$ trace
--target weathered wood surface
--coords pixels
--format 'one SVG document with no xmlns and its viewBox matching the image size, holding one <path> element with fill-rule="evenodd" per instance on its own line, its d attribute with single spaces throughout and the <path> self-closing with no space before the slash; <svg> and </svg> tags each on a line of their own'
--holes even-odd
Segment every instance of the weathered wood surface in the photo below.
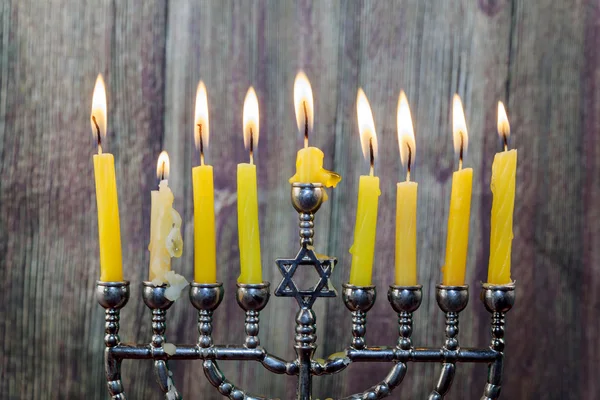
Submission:
<svg viewBox="0 0 600 400">
<path fill-rule="evenodd" d="M 478 281 L 485 280 L 488 252 L 491 163 L 498 144 L 495 134 L 496 100 L 506 101 L 513 130 L 511 144 L 519 149 L 513 275 L 519 286 L 517 305 L 508 317 L 507 352 L 503 398 L 593 399 L 600 391 L 596 367 L 600 361 L 597 333 L 600 304 L 600 118 L 600 5 L 595 1 L 481 1 L 322 2 L 151 0 L 141 1 L 4 0 L 0 5 L 0 267 L 2 271 L 0 393 L 3 399 L 106 399 L 101 360 L 103 315 L 92 294 L 98 274 L 97 228 L 91 158 L 94 148 L 88 122 L 92 87 L 97 73 L 103 72 L 108 86 L 109 134 L 105 147 L 115 154 L 119 190 L 125 274 L 134 283 L 131 302 L 122 313 L 122 338 L 127 341 L 149 341 L 150 317 L 141 300 L 138 284 L 147 275 L 150 190 L 155 186 L 154 165 L 161 148 L 170 152 L 175 203 L 184 220 L 185 255 L 173 267 L 192 278 L 193 217 L 190 170 L 199 158 L 192 145 L 193 102 L 197 80 L 203 79 L 208 87 L 212 137 L 206 160 L 215 166 L 220 277 L 229 293 L 216 315 L 216 342 L 242 342 L 243 316 L 232 297 L 238 270 L 235 164 L 247 158 L 241 140 L 241 108 L 248 85 L 256 87 L 261 111 L 261 138 L 257 153 L 264 277 L 275 284 L 280 280 L 273 259 L 294 254 L 297 246 L 296 217 L 289 203 L 288 177 L 292 175 L 295 153 L 301 144 L 293 116 L 292 87 L 296 70 L 304 68 L 312 82 L 316 107 L 314 143 L 325 151 L 327 164 L 345 177 L 317 217 L 317 249 L 340 258 L 333 280 L 338 289 L 348 276 L 358 176 L 368 170 L 360 152 L 355 111 L 356 89 L 362 85 L 372 105 L 381 145 L 377 171 L 382 184 L 374 281 L 381 297 L 369 317 L 368 341 L 373 344 L 394 344 L 397 321 L 384 296 L 393 275 L 395 182 L 403 178 L 395 136 L 397 95 L 403 87 L 411 103 L 417 138 L 417 162 L 413 175 L 419 183 L 419 278 L 427 294 L 416 318 L 414 341 L 419 345 L 439 345 L 443 339 L 443 320 L 432 295 L 443 259 L 451 175 L 456 162 L 451 149 L 450 100 L 455 91 L 463 97 L 471 139 L 465 164 L 475 169 L 467 280 L 473 288 L 471 302 L 461 319 L 461 342 L 465 345 L 487 345 L 489 317 L 477 299 Z M 292 346 L 294 301 L 274 297 L 261 317 L 262 344 L 284 358 L 294 357 Z M 338 350 L 349 342 L 350 317 L 339 299 L 317 301 L 319 358 Z M 354 365 L 337 376 L 315 379 L 315 396 L 321 398 L 361 391 L 385 377 L 389 365 Z M 294 397 L 295 379 L 271 375 L 256 365 L 222 363 L 230 379 L 249 390 L 287 399 Z M 219 398 L 202 374 L 200 362 L 172 362 L 176 383 L 189 398 Z M 131 399 L 160 398 L 149 362 L 124 362 L 125 385 Z M 194 342 L 196 337 L 195 311 L 184 299 L 169 312 L 169 342 Z M 425 398 L 437 378 L 439 365 L 414 365 L 395 398 Z M 460 365 L 449 399 L 479 398 L 484 384 L 486 367 Z"/>
</svg>

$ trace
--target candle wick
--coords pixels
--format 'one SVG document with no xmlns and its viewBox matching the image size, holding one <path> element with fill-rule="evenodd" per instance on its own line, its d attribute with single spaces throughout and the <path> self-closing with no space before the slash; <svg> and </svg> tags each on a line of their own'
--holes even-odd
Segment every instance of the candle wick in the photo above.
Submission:
<svg viewBox="0 0 600 400">
<path fill-rule="evenodd" d="M 370 176 L 374 176 L 374 162 L 375 158 L 374 155 L 374 151 L 372 141 L 372 136 L 369 140 L 370 161 Z"/>
<path fill-rule="evenodd" d="M 160 179 L 161 181 L 165 180 L 165 163 L 166 165 L 165 161 L 162 161 L 161 170 L 161 179 Z"/>
<path fill-rule="evenodd" d="M 412 157 L 412 150 L 409 144 L 407 142 L 408 154 L 407 170 L 407 174 L 406 181 L 409 182 L 410 182 L 411 165 Z"/>
<path fill-rule="evenodd" d="M 307 148 L 308 146 L 308 135 L 309 131 L 308 118 L 306 103 L 306 101 L 303 101 L 303 105 L 305 121 L 304 141 L 304 147 Z"/>
<path fill-rule="evenodd" d="M 92 120 L 96 128 L 97 143 L 98 149 L 98 154 L 102 154 L 102 145 L 100 129 L 98 124 L 94 115 L 92 115 Z"/>
<path fill-rule="evenodd" d="M 460 143 L 459 162 L 459 166 L 458 170 L 462 170 L 463 160 L 463 150 L 464 142 L 463 135 L 462 131 L 459 132 L 460 136 Z"/>
<path fill-rule="evenodd" d="M 204 159 L 204 148 L 202 134 L 202 124 L 198 124 L 199 132 L 199 140 L 200 160 L 202 166 L 203 166 L 205 162 Z"/>
<path fill-rule="evenodd" d="M 250 135 L 249 146 L 249 150 L 250 164 L 254 164 L 253 147 L 253 132 L 251 127 L 250 130 Z"/>
<path fill-rule="evenodd" d="M 504 151 L 507 151 L 508 149 L 508 138 L 506 134 L 506 133 L 501 134 L 503 135 L 503 143 Z"/>
</svg>

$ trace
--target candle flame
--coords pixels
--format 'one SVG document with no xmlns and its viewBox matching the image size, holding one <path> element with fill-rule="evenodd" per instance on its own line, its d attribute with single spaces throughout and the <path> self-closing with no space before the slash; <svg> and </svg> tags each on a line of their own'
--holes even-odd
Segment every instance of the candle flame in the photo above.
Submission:
<svg viewBox="0 0 600 400">
<path fill-rule="evenodd" d="M 402 165 L 410 170 L 412 165 L 414 165 L 416 145 L 412 120 L 409 104 L 404 91 L 401 91 L 397 110 L 397 129 L 399 148 Z"/>
<path fill-rule="evenodd" d="M 294 88 L 294 104 L 298 130 L 305 135 L 305 143 L 307 146 L 308 137 L 312 132 L 313 128 L 314 116 L 313 107 L 314 109 L 312 88 L 306 75 L 303 71 L 299 71 L 295 79 Z"/>
<path fill-rule="evenodd" d="M 170 163 L 168 154 L 166 151 L 162 151 L 159 156 L 157 163 L 157 177 L 162 180 L 164 180 L 168 179 L 170 168 Z"/>
<path fill-rule="evenodd" d="M 498 121 L 497 125 L 498 133 L 501 138 L 508 138 L 510 135 L 510 127 L 509 122 L 505 108 L 503 103 L 500 100 L 498 103 Z"/>
<path fill-rule="evenodd" d="M 457 154 L 461 155 L 461 161 L 462 159 L 462 155 L 467 152 L 468 144 L 468 135 L 466 122 L 462 104 L 459 94 L 455 94 L 453 100 L 453 137 L 454 149 Z"/>
<path fill-rule="evenodd" d="M 197 89 L 195 107 L 194 132 L 194 137 L 196 148 L 202 151 L 202 149 L 207 147 L 209 142 L 209 121 L 208 104 L 206 87 L 201 80 L 198 84 Z"/>
<path fill-rule="evenodd" d="M 357 114 L 361 145 L 364 157 L 368 160 L 373 156 L 374 159 L 377 156 L 378 148 L 375 126 L 373 116 L 369 102 L 362 88 L 359 87 L 357 97 Z"/>
<path fill-rule="evenodd" d="M 94 137 L 100 145 L 101 138 L 106 137 L 107 129 L 107 110 L 106 91 L 104 81 L 102 76 L 100 73 L 96 80 L 92 101 L 92 106 L 90 118 L 92 133 Z M 100 138 L 97 137 L 99 133 Z M 99 151 L 101 150 L 99 146 Z"/>
<path fill-rule="evenodd" d="M 250 139 L 252 136 L 252 145 L 253 149 L 257 145 L 259 138 L 259 108 L 257 96 L 253 87 L 250 87 L 245 98 L 243 110 L 243 131 L 244 145 L 246 149 L 250 149 Z"/>
</svg>

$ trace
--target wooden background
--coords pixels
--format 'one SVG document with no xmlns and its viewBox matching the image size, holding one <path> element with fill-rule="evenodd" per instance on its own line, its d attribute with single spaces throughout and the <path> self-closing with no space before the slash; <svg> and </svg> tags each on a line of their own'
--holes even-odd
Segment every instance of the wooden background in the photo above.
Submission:
<svg viewBox="0 0 600 400">
<path fill-rule="evenodd" d="M 243 341 L 243 316 L 233 298 L 238 270 L 235 164 L 247 160 L 241 137 L 242 102 L 249 84 L 255 87 L 260 101 L 261 131 L 257 155 L 264 277 L 275 284 L 280 280 L 273 259 L 296 254 L 298 220 L 289 203 L 288 177 L 293 174 L 295 154 L 303 140 L 296 131 L 292 100 L 293 79 L 301 67 L 312 81 L 316 107 L 314 143 L 325 151 L 326 165 L 345 177 L 317 217 L 317 249 L 340 258 L 333 280 L 338 289 L 348 276 L 358 176 L 368 170 L 359 147 L 355 108 L 356 89 L 361 85 L 370 99 L 378 130 L 381 154 L 376 167 L 382 183 L 374 281 L 379 287 L 380 299 L 369 317 L 368 341 L 372 344 L 394 344 L 397 321 L 384 296 L 393 278 L 395 183 L 403 178 L 397 147 L 395 115 L 399 90 L 406 90 L 412 109 L 417 139 L 417 161 L 413 175 L 419 183 L 419 277 L 426 295 L 416 318 L 414 341 L 418 345 L 441 345 L 444 320 L 434 301 L 434 285 L 439 281 L 444 252 L 451 174 L 457 163 L 451 147 L 450 106 L 453 92 L 463 97 L 471 139 L 465 165 L 475 168 L 467 277 L 473 299 L 461 318 L 461 344 L 486 346 L 490 319 L 477 299 L 478 282 L 485 279 L 488 260 L 491 164 L 496 150 L 496 101 L 506 101 L 513 132 L 510 144 L 519 149 L 512 274 L 518 283 L 518 301 L 508 320 L 504 399 L 593 399 L 600 393 L 598 328 L 600 269 L 600 2 L 592 0 L 330 1 L 326 2 L 149 0 L 110 1 L 80 0 L 3 0 L 0 4 L 0 298 L 0 396 L 4 399 L 106 399 L 102 365 L 103 312 L 92 294 L 99 274 L 96 209 L 91 156 L 96 149 L 88 126 L 92 91 L 98 71 L 106 77 L 109 105 L 109 135 L 104 147 L 115 155 L 119 195 L 125 277 L 133 282 L 131 302 L 122 313 L 122 338 L 126 341 L 149 341 L 151 319 L 140 298 L 139 282 L 147 278 L 150 190 L 156 186 L 155 163 L 162 148 L 170 152 L 175 205 L 184 219 L 185 255 L 172 265 L 192 279 L 193 217 L 190 168 L 198 162 L 192 139 L 193 100 L 198 79 L 203 79 L 208 87 L 212 137 L 206 160 L 215 166 L 219 277 L 228 293 L 216 315 L 215 338 L 220 343 Z M 273 298 L 262 316 L 262 344 L 282 357 L 292 358 L 294 300 Z M 350 343 L 350 315 L 339 299 L 317 301 L 319 347 L 316 355 L 323 357 Z M 271 375 L 256 364 L 222 363 L 229 378 L 248 390 L 284 399 L 293 398 L 295 379 Z M 315 396 L 338 396 L 364 390 L 384 377 L 390 365 L 354 365 L 335 377 L 315 378 Z M 187 398 L 218 399 L 203 375 L 200 362 L 171 362 L 177 384 Z M 130 399 L 161 399 L 148 362 L 124 362 L 124 380 Z M 425 398 L 437 378 L 439 365 L 411 365 L 405 383 L 391 398 Z M 195 311 L 182 299 L 169 312 L 169 342 L 190 343 L 196 340 Z M 460 365 L 449 399 L 476 399 L 482 394 L 486 372 L 485 366 Z"/>
</svg>

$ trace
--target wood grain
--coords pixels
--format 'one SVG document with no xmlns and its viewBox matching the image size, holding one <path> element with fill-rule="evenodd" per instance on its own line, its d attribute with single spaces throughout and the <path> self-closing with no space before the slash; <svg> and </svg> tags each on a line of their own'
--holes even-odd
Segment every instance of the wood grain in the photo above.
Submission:
<svg viewBox="0 0 600 400">
<path fill-rule="evenodd" d="M 220 343 L 241 343 L 244 317 L 233 296 L 238 268 L 235 164 L 247 161 L 241 134 L 242 104 L 247 88 L 254 85 L 260 102 L 261 130 L 257 153 L 261 239 L 264 278 L 276 285 L 280 278 L 273 260 L 297 252 L 297 217 L 290 206 L 287 179 L 293 174 L 295 154 L 303 142 L 295 127 L 292 99 L 293 80 L 299 68 L 311 79 L 315 100 L 315 135 L 309 140 L 325 152 L 325 166 L 341 173 L 343 180 L 317 215 L 316 249 L 340 259 L 332 279 L 338 290 L 348 280 L 358 178 L 369 170 L 360 150 L 355 107 L 356 89 L 363 86 L 373 109 L 380 146 L 376 169 L 382 188 L 373 281 L 379 288 L 379 301 L 369 314 L 368 343 L 392 346 L 397 338 L 396 318 L 384 297 L 393 276 L 395 183 L 404 178 L 397 147 L 395 115 L 399 90 L 407 91 L 416 132 L 417 156 L 412 176 L 419 184 L 418 233 L 419 280 L 425 288 L 424 304 L 415 316 L 415 344 L 435 346 L 443 341 L 443 318 L 433 298 L 443 262 L 451 177 L 457 161 L 451 149 L 450 100 L 455 91 L 463 97 L 471 141 L 464 165 L 475 168 L 467 279 L 472 288 L 471 301 L 461 318 L 461 344 L 484 347 L 489 341 L 489 317 L 478 300 L 479 281 L 485 280 L 488 261 L 491 163 L 499 145 L 495 133 L 497 100 L 506 102 L 512 129 L 511 146 L 519 150 L 512 272 L 519 285 L 517 305 L 508 317 L 507 350 L 503 398 L 592 399 L 600 389 L 596 377 L 600 354 L 597 338 L 600 274 L 600 119 L 600 61 L 600 8 L 596 1 L 517 0 L 363 2 L 156 0 L 144 1 L 4 0 L 0 5 L 0 269 L 5 287 L 2 292 L 0 396 L 7 399 L 106 399 L 102 368 L 103 313 L 92 294 L 98 274 L 97 227 L 91 157 L 95 147 L 88 126 L 89 105 L 96 73 L 103 72 L 108 87 L 109 127 L 106 149 L 115 155 L 120 206 L 125 276 L 133 282 L 131 302 L 122 313 L 122 340 L 149 341 L 150 317 L 140 298 L 139 282 L 147 277 L 150 191 L 155 186 L 154 165 L 163 148 L 171 154 L 171 184 L 184 224 L 185 255 L 172 266 L 191 279 L 193 260 L 193 217 L 191 169 L 199 160 L 193 145 L 193 104 L 197 80 L 205 80 L 209 97 L 211 137 L 206 159 L 215 169 L 219 277 L 228 293 L 215 318 L 215 340 Z M 261 344 L 281 357 L 292 359 L 294 300 L 273 298 L 261 317 Z M 350 316 L 339 299 L 317 301 L 319 358 L 345 348 L 350 338 Z M 315 398 L 336 397 L 361 391 L 383 379 L 390 365 L 356 365 L 339 375 L 314 378 Z M 251 391 L 285 399 L 294 398 L 295 379 L 270 374 L 256 364 L 222 363 L 228 378 Z M 220 398 L 203 376 L 200 362 L 171 362 L 176 384 L 187 397 Z M 126 361 L 122 369 L 129 399 L 160 398 L 149 363 Z M 411 365 L 406 380 L 393 398 L 426 398 L 437 378 L 439 365 Z M 196 340 L 196 314 L 185 299 L 169 310 L 168 341 L 192 343 Z M 485 366 L 460 365 L 448 399 L 479 398 L 485 381 Z"/>
</svg>

